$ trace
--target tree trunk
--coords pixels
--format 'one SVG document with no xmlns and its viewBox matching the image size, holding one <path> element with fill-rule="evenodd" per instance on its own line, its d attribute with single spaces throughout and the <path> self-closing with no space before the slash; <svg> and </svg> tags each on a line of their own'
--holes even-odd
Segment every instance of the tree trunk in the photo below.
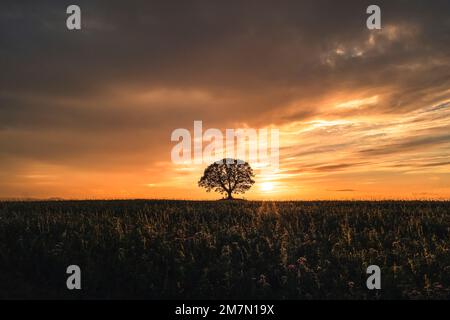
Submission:
<svg viewBox="0 0 450 320">
<path fill-rule="evenodd" d="M 228 195 L 227 200 L 231 200 L 235 198 L 232 197 L 232 195 L 231 191 L 226 192 L 228 193 Z"/>
</svg>

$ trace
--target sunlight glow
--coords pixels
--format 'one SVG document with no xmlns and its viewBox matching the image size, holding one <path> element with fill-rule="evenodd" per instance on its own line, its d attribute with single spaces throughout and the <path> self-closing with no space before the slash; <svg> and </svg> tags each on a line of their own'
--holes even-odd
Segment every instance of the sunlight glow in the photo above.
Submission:
<svg viewBox="0 0 450 320">
<path fill-rule="evenodd" d="M 266 192 L 271 191 L 273 190 L 274 184 L 271 182 L 263 182 L 260 187 L 261 191 Z"/>
</svg>

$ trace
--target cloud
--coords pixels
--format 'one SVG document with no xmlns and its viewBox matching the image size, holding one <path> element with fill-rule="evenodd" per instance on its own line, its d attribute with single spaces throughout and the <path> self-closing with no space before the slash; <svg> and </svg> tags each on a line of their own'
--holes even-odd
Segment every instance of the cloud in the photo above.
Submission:
<svg viewBox="0 0 450 320">
<path fill-rule="evenodd" d="M 442 144 L 450 144 L 450 135 L 439 135 L 441 136 L 425 137 L 411 138 L 397 143 L 381 146 L 375 149 L 374 148 L 361 150 L 360 152 L 367 155 L 382 155 L 392 153 L 400 153 L 409 151 L 413 151 L 417 149 L 423 150 L 424 147 L 431 147 Z"/>
</svg>

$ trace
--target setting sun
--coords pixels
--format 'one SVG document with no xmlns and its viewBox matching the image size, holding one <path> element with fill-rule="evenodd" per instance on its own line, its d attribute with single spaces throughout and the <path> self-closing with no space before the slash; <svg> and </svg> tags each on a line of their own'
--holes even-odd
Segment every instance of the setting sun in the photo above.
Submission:
<svg viewBox="0 0 450 320">
<path fill-rule="evenodd" d="M 271 182 L 263 182 L 260 187 L 261 191 L 266 192 L 272 191 L 274 187 L 273 183 Z"/>
</svg>

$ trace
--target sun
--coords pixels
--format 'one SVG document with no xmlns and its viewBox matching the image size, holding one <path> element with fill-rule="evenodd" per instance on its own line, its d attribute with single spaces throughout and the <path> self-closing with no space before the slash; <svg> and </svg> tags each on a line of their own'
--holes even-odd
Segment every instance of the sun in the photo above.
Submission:
<svg viewBox="0 0 450 320">
<path fill-rule="evenodd" d="M 260 187 L 261 191 L 266 192 L 272 191 L 274 187 L 274 184 L 271 182 L 263 182 Z"/>
</svg>

